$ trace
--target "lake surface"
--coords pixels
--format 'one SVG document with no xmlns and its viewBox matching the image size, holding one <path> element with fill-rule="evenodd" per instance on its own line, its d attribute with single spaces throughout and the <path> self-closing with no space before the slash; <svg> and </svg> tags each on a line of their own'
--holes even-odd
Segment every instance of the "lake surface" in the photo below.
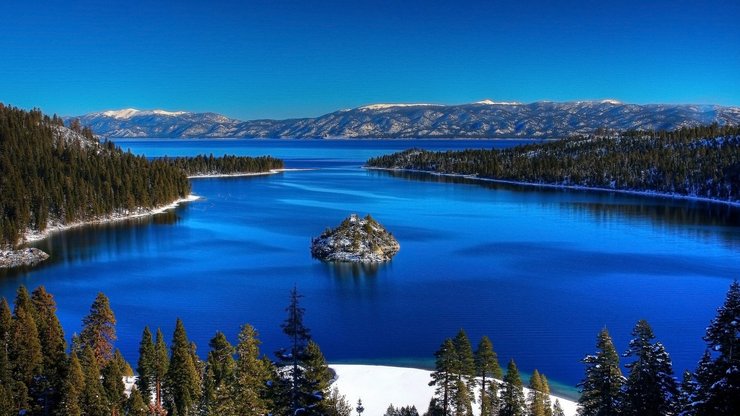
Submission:
<svg viewBox="0 0 740 416">
<path fill-rule="evenodd" d="M 694 367 L 705 347 L 701 337 L 733 279 L 740 277 L 740 210 L 721 205 L 617 194 L 503 185 L 417 174 L 398 174 L 360 169 L 361 164 L 369 157 L 417 146 L 432 149 L 484 148 L 509 146 L 522 141 L 413 141 L 129 140 L 116 143 L 146 156 L 212 154 L 271 155 L 285 159 L 288 168 L 315 168 L 265 176 L 193 180 L 193 191 L 203 198 L 154 217 L 67 231 L 35 244 L 53 257 L 39 268 L 1 273 L 0 293 L 11 300 L 19 283 L 31 288 L 44 284 L 57 299 L 60 318 L 68 336 L 77 331 L 98 290 L 107 294 L 118 319 L 118 347 L 134 365 L 143 326 L 161 327 L 169 339 L 176 317 L 181 317 L 202 358 L 207 354 L 208 342 L 218 328 L 234 342 L 241 324 L 249 322 L 260 331 L 264 352 L 270 355 L 288 342 L 279 330 L 293 285 L 305 296 L 306 322 L 329 361 L 417 366 L 433 366 L 433 355 L 443 341 L 464 327 L 475 346 L 482 335 L 490 336 L 503 367 L 513 357 L 522 371 L 541 370 L 564 391 L 583 378 L 582 356 L 594 351 L 597 332 L 607 326 L 620 352 L 625 351 L 635 321 L 646 318 L 673 357 L 676 373 Z M 402 249 L 392 262 L 375 268 L 339 267 L 310 258 L 309 240 L 351 213 L 371 214 L 397 237 Z"/>
</svg>

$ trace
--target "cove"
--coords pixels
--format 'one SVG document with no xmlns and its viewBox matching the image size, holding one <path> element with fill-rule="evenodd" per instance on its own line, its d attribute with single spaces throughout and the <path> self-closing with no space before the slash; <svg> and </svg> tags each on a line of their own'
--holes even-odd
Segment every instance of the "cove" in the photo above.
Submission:
<svg viewBox="0 0 740 416">
<path fill-rule="evenodd" d="M 117 145 L 148 157 L 212 154 L 269 155 L 285 159 L 287 168 L 312 169 L 262 176 L 193 180 L 193 192 L 203 198 L 158 216 L 70 230 L 32 245 L 50 253 L 52 258 L 38 268 L 0 272 L 0 294 L 11 300 L 18 285 L 45 286 L 56 298 L 67 338 L 77 331 L 98 290 L 107 294 L 118 319 L 118 347 L 135 366 L 139 339 L 144 326 L 159 327 L 170 337 L 176 317 L 181 317 L 202 358 L 206 356 L 208 340 L 220 329 L 235 343 L 240 324 L 251 323 L 261 334 L 263 352 L 269 355 L 287 342 L 280 330 L 289 291 L 295 284 L 302 293 L 308 327 L 330 362 L 429 367 L 442 341 L 464 327 L 475 346 L 482 335 L 489 335 L 503 367 L 511 357 L 527 373 L 536 368 L 561 385 L 553 387 L 561 392 L 581 381 L 583 370 L 580 358 L 594 351 L 597 332 L 607 326 L 620 353 L 626 350 L 632 327 L 638 319 L 647 319 L 673 358 L 675 373 L 694 367 L 705 347 L 701 337 L 732 280 L 740 277 L 740 210 L 725 205 L 601 192 L 537 188 L 410 173 L 367 171 L 360 167 L 367 158 L 412 147 L 436 150 L 512 146 L 523 141 L 481 140 L 119 140 Z M 398 238 L 402 248 L 390 263 L 371 267 L 329 265 L 310 258 L 310 239 L 352 213 L 371 214 Z"/>
</svg>

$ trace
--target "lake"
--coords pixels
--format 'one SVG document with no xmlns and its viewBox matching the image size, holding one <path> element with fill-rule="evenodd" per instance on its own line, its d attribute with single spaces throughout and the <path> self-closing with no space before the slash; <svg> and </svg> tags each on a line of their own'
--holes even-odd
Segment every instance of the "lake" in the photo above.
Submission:
<svg viewBox="0 0 740 416">
<path fill-rule="evenodd" d="M 177 317 L 181 317 L 201 356 L 206 357 L 209 339 L 220 329 L 235 344 L 240 325 L 251 322 L 261 334 L 263 352 L 269 355 L 289 342 L 280 330 L 291 288 L 298 287 L 308 327 L 330 362 L 365 363 L 429 367 L 442 341 L 464 327 L 475 346 L 482 335 L 490 336 L 503 368 L 511 357 L 525 373 L 536 368 L 558 383 L 554 390 L 569 392 L 583 376 L 582 356 L 594 351 L 597 332 L 607 326 L 620 353 L 626 350 L 634 322 L 646 318 L 673 357 L 676 373 L 694 367 L 705 347 L 701 338 L 733 279 L 740 277 L 740 210 L 722 205 L 620 194 L 481 183 L 466 179 L 362 170 L 361 165 L 367 158 L 416 146 L 434 150 L 512 146 L 523 141 L 479 140 L 348 140 L 118 140 L 119 146 L 150 157 L 204 154 L 272 155 L 284 159 L 288 168 L 312 169 L 263 176 L 193 180 L 193 192 L 203 198 L 154 217 L 70 230 L 33 245 L 51 253 L 51 259 L 35 269 L 0 272 L 0 293 L 11 300 L 18 285 L 45 286 L 57 299 L 60 318 L 68 337 L 78 330 L 98 290 L 108 295 L 118 320 L 118 347 L 135 366 L 139 339 L 144 326 L 161 327 L 169 339 Z M 397 237 L 402 249 L 390 263 L 373 267 L 335 266 L 311 258 L 309 242 L 327 227 L 338 225 L 349 213 L 371 214 Z"/>
</svg>

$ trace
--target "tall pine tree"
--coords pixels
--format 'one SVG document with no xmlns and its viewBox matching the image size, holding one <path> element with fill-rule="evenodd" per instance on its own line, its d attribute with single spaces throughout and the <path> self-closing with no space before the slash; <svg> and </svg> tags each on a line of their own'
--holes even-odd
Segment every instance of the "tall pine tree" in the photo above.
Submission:
<svg viewBox="0 0 740 416">
<path fill-rule="evenodd" d="M 602 329 L 597 338 L 597 354 L 585 356 L 582 362 L 586 363 L 585 378 L 579 385 L 581 389 L 581 395 L 578 402 L 578 415 L 583 416 L 610 416 L 619 414 L 621 395 L 621 391 L 624 381 L 619 365 L 619 358 L 607 329 Z"/>
<path fill-rule="evenodd" d="M 209 415 L 222 415 L 227 416 L 235 414 L 233 397 L 230 390 L 233 384 L 235 366 L 235 362 L 233 356 L 235 352 L 234 348 L 228 341 L 225 335 L 219 331 L 209 342 L 210 350 L 207 357 L 204 377 L 203 381 L 202 402 L 202 413 Z"/>
<path fill-rule="evenodd" d="M 544 389 L 542 380 L 537 369 L 535 369 L 530 378 L 528 400 L 528 416 L 545 416 L 545 403 L 543 391 Z"/>
<path fill-rule="evenodd" d="M 155 399 L 152 412 L 159 415 L 163 413 L 163 403 L 164 399 L 163 388 L 169 368 L 170 359 L 166 342 L 164 341 L 164 337 L 159 327 L 157 330 L 155 344 L 155 351 L 153 367 L 153 384 Z"/>
<path fill-rule="evenodd" d="M 39 380 L 40 388 L 43 393 L 42 398 L 43 402 L 42 406 L 47 410 L 55 407 L 59 399 L 59 393 L 62 388 L 66 371 L 65 366 L 67 362 L 66 349 L 66 343 L 62 327 L 56 315 L 56 303 L 52 295 L 45 291 L 44 286 L 40 286 L 32 292 L 31 300 L 36 312 L 36 321 L 43 359 L 42 365 L 43 373 Z"/>
<path fill-rule="evenodd" d="M 429 383 L 429 386 L 435 386 L 435 396 L 437 406 L 442 410 L 442 414 L 446 415 L 450 415 L 451 394 L 453 390 L 456 379 L 455 371 L 456 369 L 456 357 L 455 346 L 452 340 L 448 338 L 442 344 L 439 350 L 435 354 L 436 359 L 435 370 L 431 375 L 432 379 Z"/>
<path fill-rule="evenodd" d="M 141 397 L 146 403 L 150 402 L 154 390 L 155 380 L 154 368 L 156 355 L 155 348 L 151 333 L 147 325 L 143 331 L 139 346 L 139 356 L 137 364 L 137 370 L 138 376 L 136 384 Z"/>
<path fill-rule="evenodd" d="M 719 308 L 715 317 L 707 328 L 704 338 L 711 353 L 711 362 L 700 379 L 697 369 L 698 393 L 697 411 L 699 415 L 721 415 L 740 414 L 740 283 L 734 281 L 730 286 L 724 304 Z"/>
<path fill-rule="evenodd" d="M 197 365 L 193 358 L 192 346 L 188 338 L 182 321 L 178 317 L 171 345 L 171 353 L 169 367 L 165 378 L 166 406 L 170 414 L 176 413 L 180 416 L 186 416 L 193 415 L 199 398 L 201 380 Z"/>
<path fill-rule="evenodd" d="M 115 329 L 116 319 L 114 314 L 110 307 L 109 299 L 100 291 L 91 306 L 89 314 L 83 320 L 83 327 L 79 337 L 79 347 L 82 348 L 88 346 L 93 350 L 99 367 L 103 367 L 113 356 L 113 343 L 116 339 L 116 331 Z"/>
<path fill-rule="evenodd" d="M 310 396 L 312 392 L 311 387 L 307 383 L 301 363 L 306 359 L 306 348 L 311 338 L 309 329 L 304 325 L 303 320 L 305 310 L 300 306 L 299 301 L 302 296 L 298 292 L 296 286 L 291 290 L 289 307 L 285 308 L 288 316 L 281 326 L 282 330 L 290 338 L 290 348 L 280 350 L 276 353 L 281 371 L 285 376 L 284 380 L 287 384 L 287 397 L 284 404 L 294 414 L 305 411 L 308 406 L 312 404 L 313 400 Z"/>
<path fill-rule="evenodd" d="M 491 341 L 487 336 L 483 336 L 480 341 L 475 355 L 476 369 L 476 376 L 481 379 L 480 396 L 480 414 L 483 416 L 492 416 L 497 414 L 499 409 L 498 388 L 498 384 L 497 380 L 501 380 L 503 376 L 498 360 L 497 355 L 494 351 Z"/>
<path fill-rule="evenodd" d="M 237 415 L 265 414 L 274 407 L 269 398 L 268 385 L 270 378 L 277 375 L 272 369 L 269 360 L 261 356 L 259 347 L 260 343 L 257 332 L 250 324 L 244 324 L 241 329 L 236 350 L 237 356 L 232 396 L 235 403 L 235 410 Z"/>
<path fill-rule="evenodd" d="M 455 416 L 472 416 L 472 404 L 475 400 L 475 389 L 476 385 L 475 372 L 476 370 L 474 357 L 471 344 L 464 330 L 460 329 L 453 340 L 455 351 L 455 367 L 456 381 L 453 386 L 453 392 L 452 397 L 454 402 Z"/>
<path fill-rule="evenodd" d="M 28 292 L 24 286 L 20 286 L 17 291 L 15 303 L 11 337 L 9 347 L 9 355 L 15 387 L 14 397 L 19 409 L 24 409 L 28 411 L 34 411 L 37 404 L 35 399 L 40 399 L 41 392 L 38 383 L 43 367 L 43 356 L 35 318 L 36 314 Z"/>
<path fill-rule="evenodd" d="M 511 359 L 507 367 L 507 371 L 504 377 L 501 392 L 501 408 L 498 416 L 525 416 L 525 400 L 523 386 L 517 367 L 513 359 Z"/>
<path fill-rule="evenodd" d="M 630 341 L 629 350 L 622 356 L 627 357 L 634 357 L 634 361 L 626 365 L 629 371 L 625 386 L 622 408 L 622 413 L 627 416 L 660 416 L 668 414 L 675 408 L 674 403 L 677 390 L 670 358 L 662 344 L 658 342 L 653 342 L 655 337 L 649 324 L 644 320 L 639 320 L 632 332 L 634 338 Z"/>
<path fill-rule="evenodd" d="M 60 416 L 83 416 L 82 400 L 85 378 L 81 365 L 76 353 L 73 352 L 70 357 L 66 375 L 60 395 L 60 401 L 57 407 L 56 415 Z"/>
</svg>

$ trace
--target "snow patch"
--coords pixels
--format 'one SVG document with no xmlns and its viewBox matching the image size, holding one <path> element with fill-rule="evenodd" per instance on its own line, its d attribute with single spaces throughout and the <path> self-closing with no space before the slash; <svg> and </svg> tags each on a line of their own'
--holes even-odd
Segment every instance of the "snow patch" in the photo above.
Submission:
<svg viewBox="0 0 740 416">
<path fill-rule="evenodd" d="M 497 102 L 489 99 L 485 99 L 483 100 L 472 103 L 474 104 L 487 105 L 522 105 L 522 103 L 520 102 L 507 102 L 503 101 L 501 102 Z"/>
<path fill-rule="evenodd" d="M 101 113 L 105 116 L 114 118 L 119 119 L 128 119 L 141 111 L 133 108 L 127 108 L 129 109 L 115 110 L 111 110 Z"/>
<path fill-rule="evenodd" d="M 384 104 L 373 104 L 360 107 L 358 109 L 365 110 L 376 110 L 392 108 L 399 107 L 405 107 L 428 106 L 443 106 L 438 104 L 416 103 L 406 103 L 390 104 L 386 103 Z"/>
</svg>

